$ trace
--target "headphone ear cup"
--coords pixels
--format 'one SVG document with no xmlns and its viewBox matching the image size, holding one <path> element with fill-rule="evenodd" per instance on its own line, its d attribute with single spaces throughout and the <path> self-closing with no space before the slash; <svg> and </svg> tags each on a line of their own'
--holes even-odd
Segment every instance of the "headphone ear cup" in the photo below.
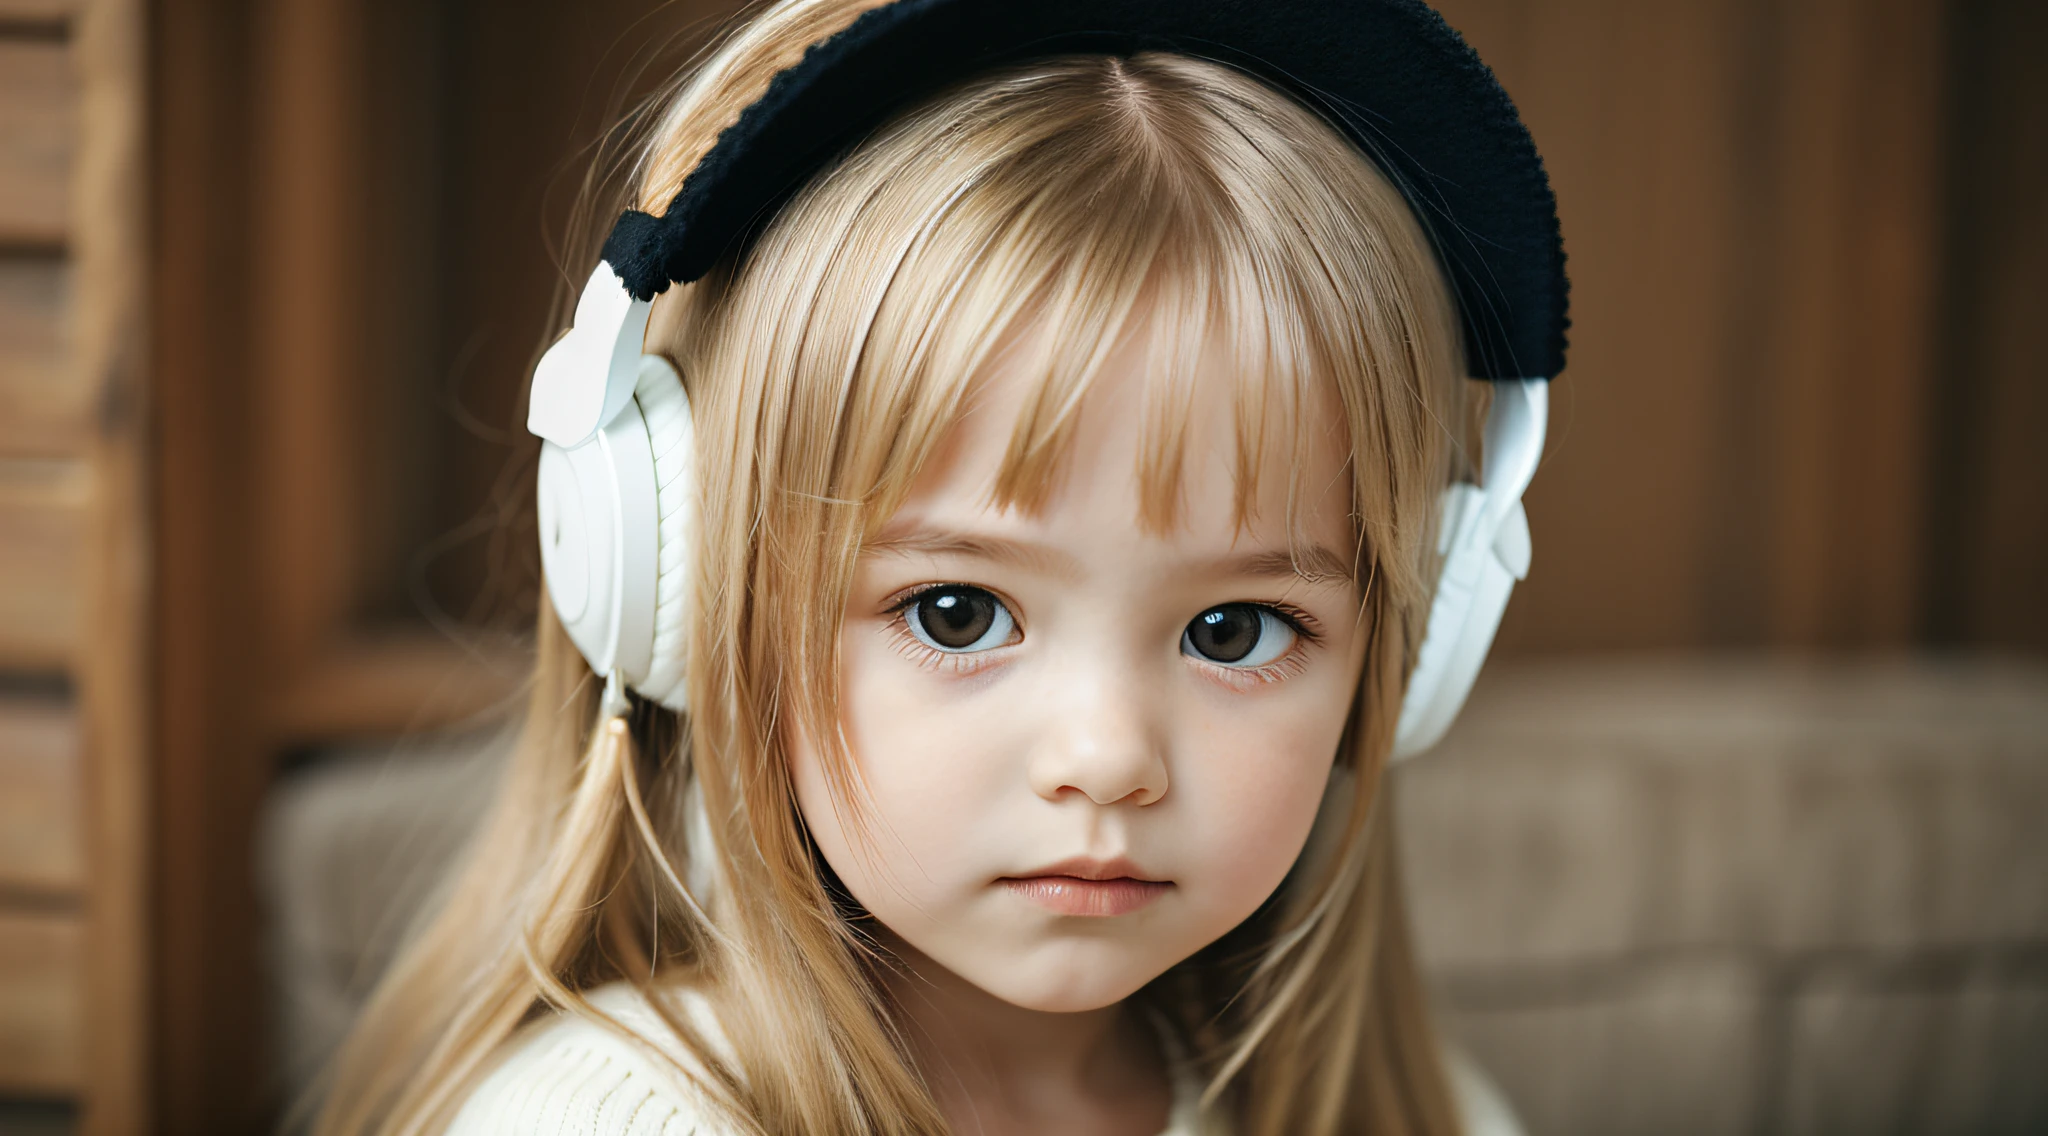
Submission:
<svg viewBox="0 0 2048 1136">
<path fill-rule="evenodd" d="M 585 637 L 577 632 L 593 606 L 608 606 L 612 544 L 609 526 L 611 511 L 609 499 L 585 488 L 570 452 L 552 442 L 543 441 L 537 477 L 537 515 L 544 580 L 555 616 L 582 650 Z"/>
<path fill-rule="evenodd" d="M 686 683 L 689 622 L 694 600 L 694 542 L 697 510 L 693 415 L 678 373 L 664 357 L 644 355 L 634 398 L 644 421 L 651 451 L 654 487 L 656 544 L 649 659 L 645 677 L 634 685 L 641 694 L 679 712 L 687 709 Z"/>
<path fill-rule="evenodd" d="M 1525 512 L 1515 501 L 1492 539 L 1480 531 L 1486 496 L 1479 487 L 1458 483 L 1443 494 L 1441 532 L 1445 534 L 1444 558 L 1424 639 L 1403 700 L 1392 756 L 1397 762 L 1429 749 L 1441 739 L 1466 701 L 1498 629 L 1517 576 L 1502 557 L 1519 552 L 1520 571 L 1526 572 L 1529 540 Z"/>
<path fill-rule="evenodd" d="M 636 685 L 648 669 L 654 601 L 655 529 L 655 480 L 647 432 L 640 412 L 631 403 L 593 437 L 572 449 L 544 441 L 538 475 L 538 511 L 544 577 L 557 618 L 597 675 L 609 676 L 616 672 L 628 685 Z"/>
</svg>

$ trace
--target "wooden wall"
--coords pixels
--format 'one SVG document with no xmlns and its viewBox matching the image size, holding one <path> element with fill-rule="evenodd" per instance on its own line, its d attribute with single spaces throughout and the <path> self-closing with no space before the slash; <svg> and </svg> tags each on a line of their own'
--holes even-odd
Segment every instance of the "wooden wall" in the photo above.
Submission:
<svg viewBox="0 0 2048 1136">
<path fill-rule="evenodd" d="M 142 182 L 143 12 L 128 0 L 0 0 L 0 1124 L 70 1116 L 87 1132 L 135 1131 L 147 1112 L 146 763 L 147 527 L 142 498 L 146 399 L 141 267 L 146 261 Z"/>
<path fill-rule="evenodd" d="M 1510 651 L 1728 646 L 1899 647 L 1915 641 L 1926 504 L 1923 493 L 1939 227 L 1942 8 L 1930 0 L 1669 0 L 1651 5 L 1617 0 L 1449 0 L 1443 10 L 1490 62 L 1521 107 L 1550 168 L 1560 201 L 1573 287 L 1573 338 L 1567 371 L 1555 389 L 1553 440 L 1528 502 L 1538 550 L 1534 573 L 1511 610 L 1502 645 Z"/>
<path fill-rule="evenodd" d="M 2048 649 L 2048 482 L 2031 460 L 2048 440 L 2048 359 L 2041 315 L 2048 307 L 2048 83 L 2029 55 L 2048 10 L 2022 0 L 1543 0 L 1442 0 L 1441 9 L 1493 65 L 1538 139 L 1559 195 L 1573 289 L 1572 352 L 1554 399 L 1553 438 L 1528 503 L 1539 552 L 1500 636 L 1502 653 L 1739 647 L 1809 650 L 1948 648 Z"/>
</svg>

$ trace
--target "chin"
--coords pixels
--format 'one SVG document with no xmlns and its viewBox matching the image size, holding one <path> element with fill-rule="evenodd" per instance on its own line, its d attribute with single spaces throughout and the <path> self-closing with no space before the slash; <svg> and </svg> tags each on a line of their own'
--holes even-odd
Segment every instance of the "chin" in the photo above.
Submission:
<svg viewBox="0 0 2048 1136">
<path fill-rule="evenodd" d="M 1047 1013 L 1076 1013 L 1101 1009 L 1121 1002 L 1166 971 L 1177 960 L 1163 959 L 1144 961 L 1101 949 L 1101 944 L 1090 944 L 1086 949 L 1046 948 L 1007 960 L 988 960 L 992 964 L 956 972 L 988 993 L 1020 1008 Z"/>
</svg>

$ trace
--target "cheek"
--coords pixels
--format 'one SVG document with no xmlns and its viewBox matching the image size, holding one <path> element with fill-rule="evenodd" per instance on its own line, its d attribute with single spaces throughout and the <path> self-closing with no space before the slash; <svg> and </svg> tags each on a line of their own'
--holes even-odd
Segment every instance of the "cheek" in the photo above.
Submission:
<svg viewBox="0 0 2048 1136">
<path fill-rule="evenodd" d="M 841 721 L 860 801 L 857 810 L 840 801 L 825 773 L 823 754 L 806 739 L 792 745 L 793 774 L 800 809 L 828 863 L 861 903 L 887 922 L 899 899 L 917 906 L 916 895 L 944 885 L 963 848 L 971 847 L 972 830 L 997 788 L 995 762 L 990 759 L 991 738 L 1006 736 L 1009 728 L 990 722 L 988 706 L 971 715 L 946 703 L 892 648 L 855 633 L 842 640 Z"/>
<path fill-rule="evenodd" d="M 1350 690 L 1336 687 L 1323 691 L 1294 691 L 1251 708 L 1203 715 L 1194 737 L 1189 738 L 1183 774 L 1174 787 L 1189 810 L 1190 832 L 1201 835 L 1197 851 L 1216 906 L 1231 925 L 1249 915 L 1278 887 L 1304 847 L 1326 790 L 1348 709 Z"/>
</svg>

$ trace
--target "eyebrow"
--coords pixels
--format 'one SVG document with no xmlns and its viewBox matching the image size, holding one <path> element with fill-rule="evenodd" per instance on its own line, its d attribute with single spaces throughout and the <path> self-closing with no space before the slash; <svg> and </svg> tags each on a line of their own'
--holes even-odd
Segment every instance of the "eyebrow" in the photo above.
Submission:
<svg viewBox="0 0 2048 1136">
<path fill-rule="evenodd" d="M 1009 565 L 1054 577 L 1072 579 L 1081 575 L 1079 562 L 1070 554 L 1035 543 L 931 528 L 916 528 L 898 533 L 887 532 L 867 545 L 864 551 L 887 555 L 959 556 Z M 1353 580 L 1352 560 L 1318 543 L 1291 550 L 1265 550 L 1222 557 L 1190 568 L 1223 576 L 1297 578 L 1310 584 Z"/>
<path fill-rule="evenodd" d="M 1014 566 L 1041 574 L 1070 579 L 1081 575 L 1079 562 L 1069 554 L 1034 543 L 927 528 L 915 528 L 894 536 L 886 532 L 863 550 L 889 555 L 960 556 Z"/>
<path fill-rule="evenodd" d="M 1215 566 L 1225 574 L 1256 577 L 1297 577 L 1311 584 L 1334 579 L 1348 581 L 1353 578 L 1352 562 L 1324 545 L 1309 545 L 1291 550 L 1277 550 L 1251 553 L 1218 561 Z"/>
</svg>

